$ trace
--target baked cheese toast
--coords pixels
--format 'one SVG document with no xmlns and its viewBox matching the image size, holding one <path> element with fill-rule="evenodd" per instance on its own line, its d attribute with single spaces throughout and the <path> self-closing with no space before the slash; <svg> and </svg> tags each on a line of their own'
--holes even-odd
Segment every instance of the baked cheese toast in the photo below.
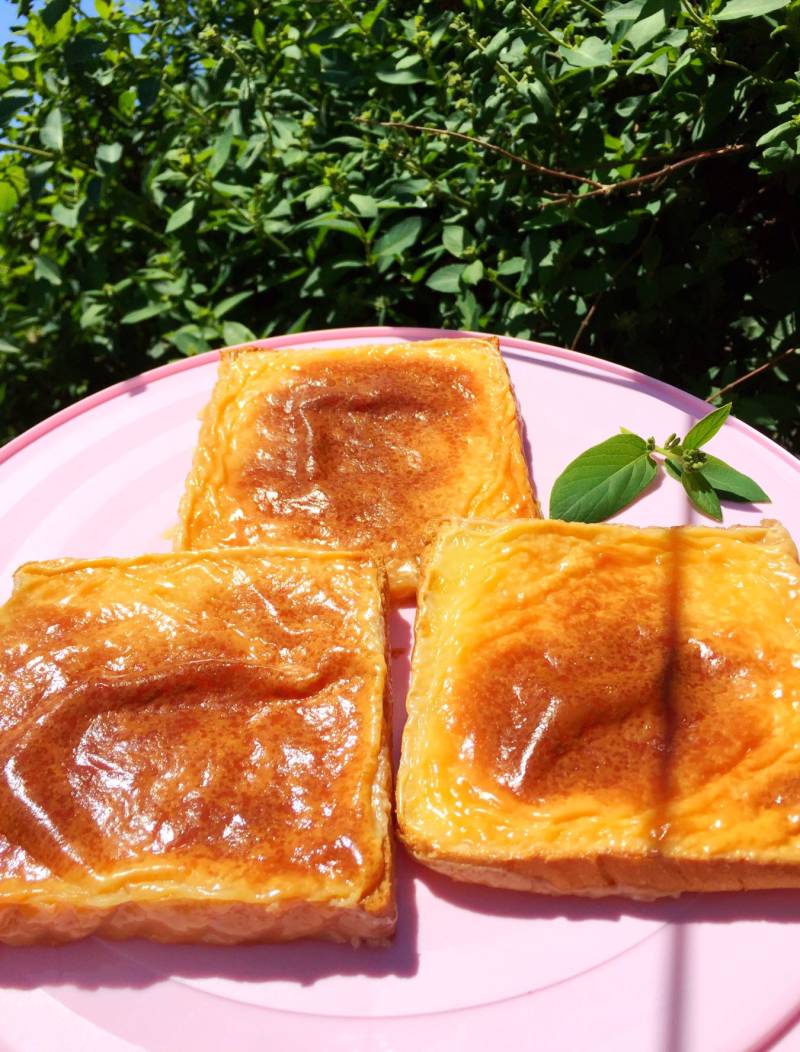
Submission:
<svg viewBox="0 0 800 1052">
<path fill-rule="evenodd" d="M 96 933 L 109 937 L 220 943 L 280 941 L 307 936 L 384 943 L 395 925 L 390 832 L 390 779 L 383 569 L 361 555 L 254 547 L 244 549 L 30 564 L 17 571 L 13 596 L 0 611 L 0 943 L 63 942 Z"/>
<path fill-rule="evenodd" d="M 538 512 L 523 453 L 516 405 L 497 339 L 485 337 L 322 349 L 238 349 L 222 352 L 218 381 L 204 416 L 194 461 L 181 505 L 177 549 L 191 549 L 265 542 L 306 543 L 375 553 L 386 565 L 393 600 L 414 598 L 421 551 L 444 517 L 477 516 L 493 519 L 537 516 Z"/>
<path fill-rule="evenodd" d="M 777 524 L 720 529 L 695 526 L 666 529 L 540 521 L 501 523 L 459 521 L 445 525 L 427 557 L 420 590 L 408 707 L 397 789 L 398 820 L 403 841 L 420 861 L 457 879 L 544 893 L 654 897 L 685 892 L 800 886 L 800 569 L 789 534 Z"/>
</svg>

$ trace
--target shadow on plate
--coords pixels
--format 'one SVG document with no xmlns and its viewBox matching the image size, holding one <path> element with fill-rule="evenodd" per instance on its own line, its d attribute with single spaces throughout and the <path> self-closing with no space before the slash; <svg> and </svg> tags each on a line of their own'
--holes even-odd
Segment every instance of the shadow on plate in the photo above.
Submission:
<svg viewBox="0 0 800 1052">
<path fill-rule="evenodd" d="M 418 970 L 417 934 L 418 923 L 412 862 L 403 857 L 397 859 L 398 930 L 389 947 L 361 947 L 309 940 L 278 945 L 220 946 L 152 944 L 142 940 L 111 942 L 95 938 L 57 947 L 0 947 L 0 987 L 19 989 L 69 985 L 84 989 L 109 987 L 142 988 L 173 978 L 197 979 L 214 977 L 249 983 L 289 982 L 308 987 L 328 976 L 412 977 Z"/>
<path fill-rule="evenodd" d="M 597 920 L 617 921 L 625 916 L 674 924 L 699 923 L 729 923 L 737 921 L 761 921 L 798 924 L 800 917 L 797 890 L 689 894 L 674 898 L 643 902 L 614 896 L 598 899 L 583 898 L 576 896 L 540 896 L 521 891 L 498 889 L 457 882 L 445 876 L 419 866 L 414 870 L 417 877 L 435 897 L 468 912 L 531 920 L 561 918 L 574 921 Z"/>
</svg>

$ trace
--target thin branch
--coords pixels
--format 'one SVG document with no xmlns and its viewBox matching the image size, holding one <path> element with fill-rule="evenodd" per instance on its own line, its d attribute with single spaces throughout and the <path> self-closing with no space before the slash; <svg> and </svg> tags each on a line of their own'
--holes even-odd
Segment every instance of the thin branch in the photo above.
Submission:
<svg viewBox="0 0 800 1052">
<path fill-rule="evenodd" d="M 547 26 L 537 17 L 533 11 L 523 4 L 521 7 L 523 14 L 534 27 L 556 45 L 560 47 L 565 46 L 569 49 L 569 45 L 565 45 L 564 41 L 551 32 Z"/>
<path fill-rule="evenodd" d="M 668 164 L 655 171 L 639 175 L 612 183 L 603 183 L 588 177 L 543 166 L 511 152 L 487 140 L 461 132 L 449 129 L 415 124 L 402 121 L 379 121 L 362 117 L 355 117 L 357 123 L 453 138 L 472 143 L 499 154 L 538 174 L 578 182 L 593 188 L 585 193 L 569 192 L 551 196 L 549 200 L 542 202 L 541 207 L 581 201 L 597 196 L 605 196 L 622 190 L 656 181 L 680 169 L 704 160 L 749 150 L 750 146 L 746 144 L 732 144 L 695 153 Z"/>
<path fill-rule="evenodd" d="M 574 338 L 570 346 L 570 350 L 576 350 L 585 330 L 586 330 L 594 315 L 604 294 L 605 290 L 598 295 L 582 320 Z"/>
<path fill-rule="evenodd" d="M 797 353 L 798 348 L 793 347 L 785 350 L 774 358 L 769 360 L 747 373 L 741 376 L 709 395 L 704 401 L 711 402 L 740 384 L 765 371 L 773 368 L 792 355 Z"/>
<path fill-rule="evenodd" d="M 5 141 L 0 141 L 0 150 L 7 150 L 16 151 L 49 160 L 58 160 L 57 155 L 51 152 L 17 143 Z"/>
<path fill-rule="evenodd" d="M 354 120 L 359 123 L 453 138 L 473 143 L 507 158 L 536 173 L 577 182 L 605 191 L 605 185 L 590 178 L 550 168 L 528 160 L 486 140 L 465 133 L 443 128 L 419 125 L 400 121 L 379 121 L 357 116 Z"/>
<path fill-rule="evenodd" d="M 606 196 L 616 192 L 656 181 L 680 169 L 707 159 L 728 155 L 750 149 L 748 144 L 733 144 L 726 146 L 698 152 L 678 161 L 666 165 L 655 171 L 608 184 L 604 184 L 583 194 L 567 193 L 543 202 L 541 207 L 580 201 L 597 196 Z"/>
<path fill-rule="evenodd" d="M 587 10 L 597 17 L 602 19 L 604 16 L 604 12 L 594 4 L 586 0 L 578 0 L 578 3 Z"/>
</svg>

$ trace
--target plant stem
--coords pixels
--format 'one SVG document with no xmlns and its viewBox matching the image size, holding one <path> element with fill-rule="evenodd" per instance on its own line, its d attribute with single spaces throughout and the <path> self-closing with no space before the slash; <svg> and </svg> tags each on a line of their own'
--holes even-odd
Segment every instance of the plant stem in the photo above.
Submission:
<svg viewBox="0 0 800 1052">
<path fill-rule="evenodd" d="M 782 361 L 797 353 L 798 348 L 793 347 L 783 351 L 783 352 L 774 358 L 767 361 L 745 374 L 741 376 L 709 395 L 704 401 L 711 402 L 740 384 L 763 372 L 776 366 Z"/>
<path fill-rule="evenodd" d="M 554 169 L 532 162 L 501 147 L 487 140 L 461 132 L 449 129 L 415 124 L 402 121 L 377 121 L 369 118 L 355 117 L 356 122 L 379 126 L 454 138 L 472 143 L 499 154 L 539 174 L 548 175 L 558 178 L 575 181 L 594 188 L 605 190 L 605 185 L 593 179 L 575 174 Z"/>
</svg>

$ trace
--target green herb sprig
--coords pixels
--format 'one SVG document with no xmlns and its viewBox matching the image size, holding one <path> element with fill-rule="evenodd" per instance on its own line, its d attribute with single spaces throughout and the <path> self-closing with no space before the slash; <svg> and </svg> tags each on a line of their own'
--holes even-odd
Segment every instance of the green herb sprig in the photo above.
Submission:
<svg viewBox="0 0 800 1052">
<path fill-rule="evenodd" d="M 682 484 L 692 504 L 703 514 L 717 521 L 722 521 L 721 499 L 743 502 L 769 502 L 770 498 L 755 481 L 701 448 L 713 438 L 724 424 L 731 410 L 731 404 L 727 403 L 714 410 L 694 425 L 682 440 L 675 434 L 670 435 L 661 446 L 652 437 L 645 439 L 623 428 L 620 433 L 588 449 L 571 462 L 555 481 L 550 498 L 550 517 L 566 521 L 597 522 L 607 519 L 629 504 L 652 484 L 662 467 L 668 475 Z"/>
</svg>

